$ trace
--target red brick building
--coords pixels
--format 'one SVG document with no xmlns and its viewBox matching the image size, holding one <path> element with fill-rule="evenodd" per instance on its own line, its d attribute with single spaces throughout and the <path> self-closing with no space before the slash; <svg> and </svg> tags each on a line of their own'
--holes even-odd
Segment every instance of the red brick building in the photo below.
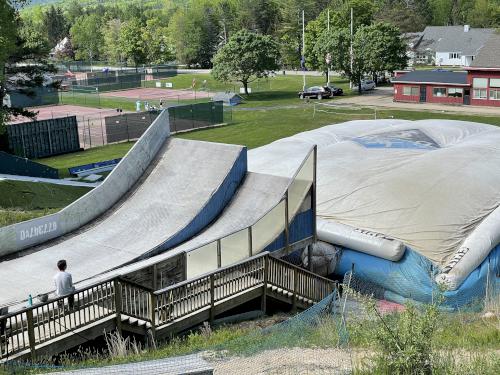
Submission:
<svg viewBox="0 0 500 375">
<path fill-rule="evenodd" d="M 494 34 L 480 50 L 472 65 L 467 67 L 465 72 L 455 72 L 443 70 L 423 71 L 412 71 L 402 74 L 398 74 L 392 81 L 394 88 L 394 100 L 405 102 L 423 102 L 453 104 L 459 105 L 500 106 L 500 36 Z"/>
</svg>

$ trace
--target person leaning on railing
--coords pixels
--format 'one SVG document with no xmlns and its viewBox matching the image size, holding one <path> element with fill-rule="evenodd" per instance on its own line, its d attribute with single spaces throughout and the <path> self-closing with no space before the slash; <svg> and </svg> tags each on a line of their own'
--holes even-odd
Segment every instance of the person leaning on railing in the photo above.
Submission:
<svg viewBox="0 0 500 375">
<path fill-rule="evenodd" d="M 72 277 L 70 273 L 66 272 L 67 264 L 66 260 L 58 260 L 57 265 L 59 272 L 54 276 L 54 280 L 56 289 L 56 295 L 59 297 L 68 296 L 68 304 L 70 309 L 73 309 L 74 303 L 74 294 L 75 288 L 72 281 Z M 58 302 L 59 309 L 64 307 L 64 299 L 60 299 Z"/>
</svg>

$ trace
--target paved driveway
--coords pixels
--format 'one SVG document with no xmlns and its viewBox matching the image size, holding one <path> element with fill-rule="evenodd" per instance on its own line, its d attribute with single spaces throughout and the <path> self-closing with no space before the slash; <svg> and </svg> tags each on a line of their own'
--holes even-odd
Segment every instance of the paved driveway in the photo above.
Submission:
<svg viewBox="0 0 500 375">
<path fill-rule="evenodd" d="M 500 107 L 465 106 L 430 103 L 415 103 L 393 102 L 393 87 L 379 87 L 362 95 L 338 99 L 334 100 L 334 104 L 339 104 L 365 106 L 385 107 L 389 108 L 409 110 L 416 110 L 420 111 L 424 110 L 457 113 L 485 115 L 500 115 Z"/>
</svg>

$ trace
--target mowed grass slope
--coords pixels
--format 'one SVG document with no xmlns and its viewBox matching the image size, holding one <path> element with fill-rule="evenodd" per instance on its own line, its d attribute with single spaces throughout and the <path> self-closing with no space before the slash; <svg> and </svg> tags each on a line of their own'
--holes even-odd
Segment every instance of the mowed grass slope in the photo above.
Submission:
<svg viewBox="0 0 500 375">
<path fill-rule="evenodd" d="M 52 213 L 61 209 L 88 192 L 91 189 L 84 187 L 69 186 L 32 182 L 20 181 L 0 180 L 0 227 Z"/>
</svg>

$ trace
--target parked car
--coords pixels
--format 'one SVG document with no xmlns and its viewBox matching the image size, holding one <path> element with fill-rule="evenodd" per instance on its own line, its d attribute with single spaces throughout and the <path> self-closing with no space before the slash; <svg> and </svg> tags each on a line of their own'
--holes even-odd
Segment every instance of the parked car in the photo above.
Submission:
<svg viewBox="0 0 500 375">
<path fill-rule="evenodd" d="M 303 91 L 300 91 L 298 94 L 300 99 L 303 99 L 307 97 L 312 98 L 316 98 L 320 100 L 324 98 L 329 98 L 336 95 L 342 95 L 344 90 L 331 86 L 312 86 Z"/>
<path fill-rule="evenodd" d="M 368 91 L 374 89 L 376 86 L 375 82 L 372 80 L 362 80 L 361 83 L 361 90 L 364 91 Z"/>
</svg>

